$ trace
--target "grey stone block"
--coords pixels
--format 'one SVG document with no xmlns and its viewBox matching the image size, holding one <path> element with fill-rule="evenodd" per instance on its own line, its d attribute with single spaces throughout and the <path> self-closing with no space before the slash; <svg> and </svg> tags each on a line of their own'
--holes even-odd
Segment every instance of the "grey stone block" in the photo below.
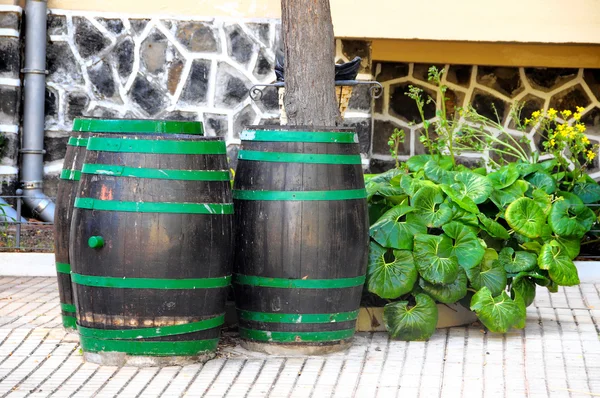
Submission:
<svg viewBox="0 0 600 398">
<path fill-rule="evenodd" d="M 207 94 L 210 76 L 211 61 L 198 59 L 193 61 L 188 79 L 183 89 L 181 97 L 181 101 L 192 104 L 204 104 L 207 100 Z"/>
<path fill-rule="evenodd" d="M 88 58 L 98 54 L 99 53 L 109 46 L 110 42 L 105 36 L 84 17 L 74 17 L 73 21 L 75 29 L 74 39 L 79 53 L 83 58 Z"/>
<path fill-rule="evenodd" d="M 227 115 L 211 113 L 204 113 L 204 123 L 205 135 L 210 136 L 227 137 L 228 129 L 228 117 Z"/>
<path fill-rule="evenodd" d="M 215 103 L 219 106 L 227 108 L 233 108 L 242 102 L 248 97 L 250 88 L 252 84 L 245 76 L 229 65 L 224 62 L 220 62 L 218 65 L 217 80 L 216 78 L 217 89 Z"/>
<path fill-rule="evenodd" d="M 17 125 L 19 124 L 20 89 L 19 87 L 0 86 L 0 124 Z"/>
<path fill-rule="evenodd" d="M 207 52 L 212 53 L 220 51 L 219 35 L 212 23 L 191 21 L 180 22 L 177 28 L 176 37 L 187 50 L 191 52 Z"/>
<path fill-rule="evenodd" d="M 82 84 L 83 80 L 80 67 L 71 51 L 69 44 L 66 42 L 50 42 L 47 47 L 46 63 L 49 73 L 46 81 L 67 85 Z"/>
<path fill-rule="evenodd" d="M 0 77 L 18 79 L 20 71 L 20 43 L 18 38 L 0 37 Z"/>
<path fill-rule="evenodd" d="M 131 89 L 130 96 L 133 101 L 134 102 L 147 113 L 152 116 L 163 110 L 167 102 L 164 92 L 158 87 L 149 82 L 143 75 L 138 75 L 135 80 Z"/>
</svg>

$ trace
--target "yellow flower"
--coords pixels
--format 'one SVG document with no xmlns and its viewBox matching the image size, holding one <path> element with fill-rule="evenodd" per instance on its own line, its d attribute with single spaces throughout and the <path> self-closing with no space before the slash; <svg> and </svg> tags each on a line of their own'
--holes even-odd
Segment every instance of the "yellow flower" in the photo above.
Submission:
<svg viewBox="0 0 600 398">
<path fill-rule="evenodd" d="M 565 128 L 567 138 L 574 138 L 576 134 L 573 128 L 574 127 L 569 126 Z"/>
<path fill-rule="evenodd" d="M 582 133 L 586 131 L 586 129 L 585 125 L 581 123 L 577 123 L 575 126 L 576 130 L 581 133 Z"/>
<path fill-rule="evenodd" d="M 581 117 L 581 114 L 579 113 L 574 113 L 573 116 L 574 120 L 579 121 L 580 121 Z"/>
<path fill-rule="evenodd" d="M 596 156 L 596 154 L 590 150 L 588 151 L 587 152 L 586 156 L 589 161 L 593 160 Z"/>
<path fill-rule="evenodd" d="M 541 115 L 541 111 L 534 111 L 532 114 L 532 118 L 536 119 L 540 117 Z"/>
<path fill-rule="evenodd" d="M 565 117 L 565 119 L 569 117 L 572 113 L 570 110 L 564 110 L 560 112 L 563 117 L 564 119 Z"/>
<path fill-rule="evenodd" d="M 590 143 L 590 142 L 587 136 L 583 136 L 581 139 L 581 142 L 585 145 L 589 145 Z"/>
<path fill-rule="evenodd" d="M 550 139 L 549 144 L 550 147 L 554 147 L 556 143 L 555 140 L 556 139 Z"/>
<path fill-rule="evenodd" d="M 524 125 L 528 125 L 531 121 L 530 119 L 526 118 L 524 120 Z"/>
<path fill-rule="evenodd" d="M 578 106 L 577 105 L 576 110 L 578 113 L 582 113 L 585 109 L 586 108 Z"/>
<path fill-rule="evenodd" d="M 554 108 L 550 108 L 547 113 L 549 118 L 553 119 L 554 118 L 556 117 L 557 113 L 557 112 Z"/>
</svg>

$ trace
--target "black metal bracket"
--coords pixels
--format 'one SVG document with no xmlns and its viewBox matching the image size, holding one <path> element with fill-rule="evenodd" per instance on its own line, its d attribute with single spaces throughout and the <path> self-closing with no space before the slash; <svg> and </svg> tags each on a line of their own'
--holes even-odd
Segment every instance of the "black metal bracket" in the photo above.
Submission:
<svg viewBox="0 0 600 398">
<path fill-rule="evenodd" d="M 369 86 L 369 93 L 372 98 L 379 98 L 383 93 L 383 86 L 379 82 L 375 81 L 351 80 L 339 80 L 335 82 L 335 86 L 339 86 L 352 87 L 361 85 L 365 85 Z M 281 88 L 285 88 L 285 82 L 275 82 L 277 83 L 265 84 L 255 84 L 250 88 L 249 93 L 250 98 L 254 101 L 260 101 L 263 95 L 263 90 L 268 87 Z"/>
</svg>

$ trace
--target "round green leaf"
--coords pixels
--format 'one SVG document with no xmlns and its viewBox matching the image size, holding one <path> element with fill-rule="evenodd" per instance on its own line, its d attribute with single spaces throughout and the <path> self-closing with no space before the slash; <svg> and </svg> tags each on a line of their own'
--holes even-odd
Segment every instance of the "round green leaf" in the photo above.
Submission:
<svg viewBox="0 0 600 398">
<path fill-rule="evenodd" d="M 419 234 L 414 237 L 414 248 L 413 252 L 417 269 L 422 277 L 429 282 L 441 284 L 446 283 L 452 283 L 456 278 L 459 272 L 459 267 L 458 260 L 453 253 L 452 240 L 448 237 L 444 235 L 439 236 Z"/>
<path fill-rule="evenodd" d="M 506 247 L 499 253 L 499 261 L 507 273 L 514 273 L 530 271 L 535 269 L 537 265 L 537 257 L 534 253 L 523 251 L 515 251 L 511 247 Z"/>
<path fill-rule="evenodd" d="M 545 217 L 542 210 L 532 199 L 526 198 L 521 198 L 510 204 L 506 210 L 505 217 L 510 227 L 519 233 L 529 238 L 534 238 L 539 237 L 542 232 L 542 228 L 545 223 Z"/>
<path fill-rule="evenodd" d="M 522 310 L 515 301 L 510 298 L 506 291 L 502 291 L 500 295 L 494 296 L 487 287 L 483 287 L 472 297 L 470 309 L 475 311 L 478 317 L 485 326 L 491 331 L 497 333 L 506 333 L 510 328 L 519 323 L 522 317 Z"/>
<path fill-rule="evenodd" d="M 420 219 L 426 225 L 431 228 L 436 227 L 440 227 L 450 220 L 452 217 L 452 211 L 448 204 L 443 203 L 444 199 L 443 193 L 439 188 L 430 186 L 422 186 L 412 198 L 411 203 L 415 210 L 413 214 L 414 217 Z"/>
<path fill-rule="evenodd" d="M 502 225 L 496 221 L 491 219 L 484 215 L 485 214 L 480 213 L 477 217 L 483 226 L 482 229 L 484 229 L 490 236 L 506 240 L 510 239 L 510 235 L 506 229 Z"/>
<path fill-rule="evenodd" d="M 515 164 L 512 163 L 507 166 L 503 166 L 498 170 L 487 175 L 488 178 L 492 184 L 494 189 L 503 189 L 513 184 L 520 176 L 520 175 Z"/>
<path fill-rule="evenodd" d="M 548 172 L 544 171 L 538 171 L 526 177 L 525 180 L 531 184 L 534 189 L 536 188 L 541 189 L 548 194 L 551 194 L 557 191 L 557 184 L 555 180 Z"/>
<path fill-rule="evenodd" d="M 552 241 L 543 245 L 538 260 L 538 264 L 541 269 L 547 270 L 550 278 L 553 281 L 557 284 L 563 286 L 573 286 L 580 283 L 577 270 L 573 262 L 565 252 L 561 250 L 559 245 L 556 241 Z"/>
<path fill-rule="evenodd" d="M 456 204 L 452 203 L 450 206 L 452 210 L 453 214 L 451 221 L 457 221 L 469 226 L 478 227 L 478 219 L 476 215 L 466 211 Z"/>
<path fill-rule="evenodd" d="M 479 265 L 483 258 L 485 253 L 485 248 L 481 243 L 477 236 L 470 228 L 458 222 L 450 222 L 442 227 L 445 233 L 454 240 L 452 247 L 452 253 L 458 260 L 460 266 L 465 269 L 473 268 Z"/>
<path fill-rule="evenodd" d="M 450 171 L 452 168 L 452 162 L 450 158 L 442 158 L 442 160 L 438 160 L 437 158 L 433 158 L 425 164 L 423 169 L 427 178 L 432 181 L 439 183 L 446 183 L 451 184 L 454 180 L 453 176 L 454 172 Z"/>
<path fill-rule="evenodd" d="M 392 338 L 396 338 L 407 341 L 421 341 L 429 339 L 435 331 L 437 323 L 438 315 L 437 305 L 430 297 L 425 294 L 418 294 L 415 296 L 416 304 L 410 308 L 408 301 L 401 301 L 388 304 L 384 307 L 384 312 L 383 317 L 385 326 Z"/>
<path fill-rule="evenodd" d="M 439 302 L 448 304 L 455 303 L 467 295 L 467 277 L 464 271 L 462 269 L 454 282 L 449 284 L 432 284 L 421 278 L 419 281 L 419 286 L 434 299 Z"/>
<path fill-rule="evenodd" d="M 467 172 L 460 172 L 455 174 L 454 180 L 462 184 L 459 193 L 470 198 L 476 204 L 483 203 L 489 197 L 492 192 L 493 188 L 491 181 L 488 178 L 469 171 Z"/>
<path fill-rule="evenodd" d="M 486 249 L 486 254 L 480 266 L 466 270 L 467 276 L 473 288 L 478 290 L 486 286 L 495 296 L 501 292 L 506 288 L 507 280 L 506 272 L 498 260 L 494 259 L 493 251 L 497 259 L 497 253 L 492 249 Z"/>
<path fill-rule="evenodd" d="M 595 203 L 600 201 L 600 185 L 596 182 L 582 182 L 574 185 L 573 193 L 577 195 L 585 204 Z"/>
<path fill-rule="evenodd" d="M 548 194 L 542 189 L 535 189 L 532 193 L 532 199 L 539 205 L 543 212 L 546 217 L 548 216 L 551 210 L 552 204 L 552 196 Z"/>
<path fill-rule="evenodd" d="M 417 279 L 418 275 L 414 262 L 412 252 L 407 250 L 393 250 L 393 261 L 387 262 L 385 257 L 388 249 L 382 247 L 375 242 L 370 242 L 368 270 L 367 271 L 367 285 L 369 291 L 376 294 L 380 297 L 386 299 L 394 299 L 411 291 Z"/>
<path fill-rule="evenodd" d="M 402 217 L 415 210 L 411 207 L 403 204 L 394 207 L 382 215 L 376 223 L 371 226 L 370 231 L 371 237 L 381 245 L 388 248 L 408 250 L 412 250 L 413 244 L 413 235 L 427 232 L 427 227 L 419 222 L 406 222 Z"/>
<path fill-rule="evenodd" d="M 479 210 L 477 206 L 472 199 L 467 196 L 461 195 L 457 189 L 460 189 L 460 186 L 465 186 L 462 184 L 454 184 L 451 186 L 447 184 L 439 184 L 439 186 L 446 195 L 455 203 L 464 210 L 470 213 L 474 214 L 478 214 Z"/>
<path fill-rule="evenodd" d="M 592 210 L 583 204 L 572 204 L 570 200 L 560 200 L 553 203 L 548 220 L 551 230 L 560 236 L 580 238 L 591 229 L 591 227 L 595 220 L 595 216 Z"/>
<path fill-rule="evenodd" d="M 562 251 L 571 259 L 575 259 L 578 255 L 580 251 L 581 242 L 581 238 L 571 238 L 567 237 L 555 236 L 554 239 L 559 245 Z"/>
<path fill-rule="evenodd" d="M 491 194 L 490 198 L 499 209 L 503 210 L 510 204 L 523 196 L 529 187 L 529 185 L 526 181 L 522 180 L 516 180 L 513 184 L 506 188 L 499 190 L 495 189 Z"/>
<path fill-rule="evenodd" d="M 529 278 L 525 277 L 517 280 L 512 283 L 512 288 L 513 292 L 518 291 L 523 299 L 526 307 L 532 304 L 535 298 L 536 290 L 536 285 Z"/>
<path fill-rule="evenodd" d="M 408 159 L 406 163 L 408 167 L 411 172 L 417 172 L 423 169 L 425 165 L 432 157 L 431 155 L 424 154 L 422 155 L 418 155 L 412 156 Z"/>
</svg>

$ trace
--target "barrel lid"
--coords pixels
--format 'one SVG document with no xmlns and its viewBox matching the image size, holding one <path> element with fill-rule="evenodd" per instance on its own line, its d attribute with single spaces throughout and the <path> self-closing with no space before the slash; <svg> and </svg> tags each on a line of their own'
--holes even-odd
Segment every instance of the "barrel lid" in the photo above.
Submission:
<svg viewBox="0 0 600 398">
<path fill-rule="evenodd" d="M 109 133 L 163 133 L 203 135 L 204 131 L 202 122 L 190 121 L 156 120 L 142 119 L 108 119 L 86 118 L 78 118 L 74 120 L 73 131 L 84 132 Z"/>
</svg>

